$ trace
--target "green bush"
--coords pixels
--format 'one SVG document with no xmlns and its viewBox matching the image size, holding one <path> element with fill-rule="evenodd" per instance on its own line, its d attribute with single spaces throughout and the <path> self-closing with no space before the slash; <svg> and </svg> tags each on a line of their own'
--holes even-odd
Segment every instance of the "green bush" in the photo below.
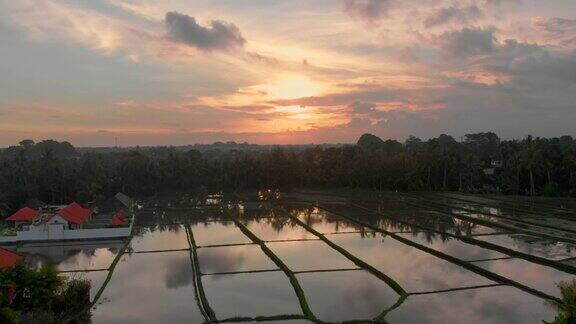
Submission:
<svg viewBox="0 0 576 324">
<path fill-rule="evenodd" d="M 22 262 L 18 262 L 14 267 L 7 268 L 0 271 L 0 323 L 17 323 L 21 322 L 32 323 L 56 323 L 79 322 L 90 322 L 90 282 L 86 280 L 67 280 L 59 276 L 57 270 L 51 266 L 44 266 L 39 269 L 27 269 Z"/>
<path fill-rule="evenodd" d="M 550 302 L 550 305 L 558 311 L 558 314 L 555 319 L 552 323 L 557 324 L 576 324 L 576 279 L 573 279 L 572 282 L 561 282 L 557 285 L 561 293 L 561 300 L 557 302 Z"/>
</svg>

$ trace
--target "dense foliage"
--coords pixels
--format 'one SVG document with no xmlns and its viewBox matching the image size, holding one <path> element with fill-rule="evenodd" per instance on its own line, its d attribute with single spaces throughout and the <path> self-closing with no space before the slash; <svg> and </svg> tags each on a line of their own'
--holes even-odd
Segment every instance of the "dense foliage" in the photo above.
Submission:
<svg viewBox="0 0 576 324">
<path fill-rule="evenodd" d="M 29 269 L 20 262 L 15 266 L 0 270 L 0 323 L 7 323 L 84 323 L 89 321 L 90 315 L 90 283 L 85 280 L 67 280 L 59 276 L 55 268 L 48 266 L 37 269 Z"/>
<path fill-rule="evenodd" d="M 576 278 L 570 282 L 562 282 L 557 285 L 560 290 L 561 297 L 560 301 L 554 301 L 549 303 L 553 308 L 557 310 L 558 314 L 555 318 L 553 324 L 576 324 Z"/>
<path fill-rule="evenodd" d="M 202 187 L 211 189 L 317 187 L 355 187 L 392 190 L 447 190 L 472 192 L 490 191 L 508 194 L 539 195 L 576 195 L 576 141 L 570 136 L 549 139 L 527 137 L 522 140 L 501 141 L 494 133 L 467 134 L 459 142 L 446 134 L 424 141 L 412 136 L 402 143 L 392 140 L 383 141 L 378 137 L 367 134 L 362 136 L 356 145 L 263 148 L 259 150 L 254 147 L 225 150 L 218 149 L 192 150 L 173 147 L 158 147 L 109 150 L 102 152 L 83 150 L 81 154 L 67 142 L 44 141 L 37 144 L 28 140 L 0 152 L 0 213 L 7 214 L 32 197 L 54 203 L 65 203 L 73 200 L 88 201 L 120 191 L 133 195 L 148 195 L 163 191 L 196 189 Z"/>
</svg>

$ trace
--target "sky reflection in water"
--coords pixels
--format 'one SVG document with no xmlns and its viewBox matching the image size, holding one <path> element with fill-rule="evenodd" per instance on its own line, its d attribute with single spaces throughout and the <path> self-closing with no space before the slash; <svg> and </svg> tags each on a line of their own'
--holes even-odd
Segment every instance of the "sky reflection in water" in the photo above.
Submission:
<svg viewBox="0 0 576 324">
<path fill-rule="evenodd" d="M 157 225 L 137 227 L 127 253 L 122 256 L 93 313 L 94 323 L 118 323 L 123 322 L 146 323 L 197 323 L 205 321 L 196 302 L 193 272 L 193 256 L 188 250 L 157 252 L 161 250 L 180 250 L 190 248 L 186 229 L 189 225 L 196 243 L 202 283 L 210 306 L 218 318 L 270 316 L 302 313 L 296 293 L 285 273 L 230 220 L 214 211 L 204 218 L 195 214 L 182 224 L 173 223 L 165 214 L 147 212 L 147 222 L 158 221 Z M 461 323 L 464 318 L 466 322 L 527 323 L 553 318 L 553 311 L 546 306 L 543 300 L 510 286 L 479 288 L 475 286 L 496 284 L 495 282 L 457 265 L 400 242 L 393 238 L 343 219 L 337 215 L 309 206 L 284 205 L 288 212 L 355 256 L 368 263 L 400 284 L 411 296 L 386 316 L 389 322 Z M 331 272 L 296 273 L 296 277 L 315 316 L 324 321 L 372 319 L 397 301 L 400 296 L 384 282 L 365 270 L 354 270 L 359 267 L 284 214 L 263 209 L 256 213 L 246 211 L 239 220 L 293 271 L 338 270 Z M 551 295 L 558 295 L 557 281 L 573 279 L 573 275 L 520 259 L 484 260 L 507 257 L 503 254 L 431 232 L 408 226 L 362 211 L 350 215 L 414 242 L 476 265 Z M 123 245 L 123 241 L 102 241 L 79 245 L 25 245 L 18 248 L 30 265 L 53 264 L 62 271 L 99 270 L 108 268 Z M 530 246 L 531 242 L 504 234 L 475 237 L 492 243 L 519 247 L 521 251 L 539 256 L 566 256 L 555 249 Z M 70 278 L 88 278 L 93 283 L 92 298 L 106 279 L 107 271 L 64 273 Z M 450 232 L 458 232 L 461 223 L 447 221 L 441 216 L 442 226 Z M 471 234 L 494 233 L 490 227 L 473 226 Z M 273 272 L 226 274 L 221 273 L 254 271 L 277 270 Z M 406 219 L 417 221 L 423 214 L 414 213 Z M 429 219 L 422 219 L 422 224 L 434 226 Z M 438 290 L 462 289 L 466 290 L 443 292 Z M 162 224 L 168 218 L 171 224 Z M 221 218 L 214 222 L 214 215 Z"/>
</svg>

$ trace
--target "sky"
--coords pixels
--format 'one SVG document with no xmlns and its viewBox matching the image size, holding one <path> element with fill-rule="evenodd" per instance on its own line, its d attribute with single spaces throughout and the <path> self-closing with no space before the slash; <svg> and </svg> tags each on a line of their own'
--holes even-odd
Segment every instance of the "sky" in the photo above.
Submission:
<svg viewBox="0 0 576 324">
<path fill-rule="evenodd" d="M 24 139 L 47 139 L 66 140 L 77 146 L 114 146 L 116 138 L 120 146 L 147 145 L 180 145 L 232 141 L 263 144 L 354 143 L 363 132 L 403 141 L 411 134 L 425 139 L 445 133 L 457 138 L 471 132 L 494 131 L 503 138 L 521 138 L 528 135 L 551 137 L 576 134 L 576 0 L 567 0 L 203 0 L 0 0 L 0 146 L 13 145 Z"/>
</svg>

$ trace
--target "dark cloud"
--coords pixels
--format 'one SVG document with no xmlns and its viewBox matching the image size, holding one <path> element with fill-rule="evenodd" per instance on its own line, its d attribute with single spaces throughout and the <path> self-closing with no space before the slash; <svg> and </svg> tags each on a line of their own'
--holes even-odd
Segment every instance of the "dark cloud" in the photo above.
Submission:
<svg viewBox="0 0 576 324">
<path fill-rule="evenodd" d="M 497 46 L 494 28 L 465 28 L 460 30 L 447 32 L 440 36 L 441 46 L 443 51 L 450 56 L 463 58 L 468 57 L 492 53 Z"/>
<path fill-rule="evenodd" d="M 165 18 L 168 38 L 173 41 L 189 45 L 205 51 L 222 50 L 229 50 L 242 47 L 246 41 L 241 34 L 240 30 L 234 24 L 221 21 L 212 21 L 209 26 L 205 27 L 198 24 L 194 17 L 176 12 L 167 12 Z"/>
<path fill-rule="evenodd" d="M 385 16 L 389 9 L 391 4 L 391 0 L 342 0 L 344 10 L 352 16 L 360 19 L 365 21 L 369 23 L 373 23 L 379 20 Z"/>
<path fill-rule="evenodd" d="M 461 7 L 454 5 L 453 6 L 442 8 L 437 11 L 433 13 L 425 19 L 424 24 L 426 27 L 430 27 L 437 26 L 452 22 L 465 23 L 469 21 L 475 20 L 482 17 L 482 10 L 478 6 L 474 5 L 469 6 L 465 7 Z"/>
</svg>

